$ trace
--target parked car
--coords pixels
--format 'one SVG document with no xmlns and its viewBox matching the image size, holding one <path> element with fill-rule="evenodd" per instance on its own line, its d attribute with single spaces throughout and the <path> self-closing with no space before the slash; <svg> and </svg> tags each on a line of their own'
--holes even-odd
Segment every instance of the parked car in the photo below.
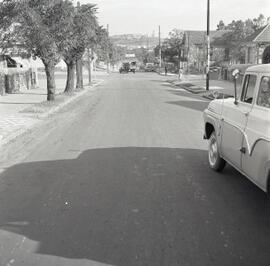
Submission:
<svg viewBox="0 0 270 266">
<path fill-rule="evenodd" d="M 147 72 L 154 72 L 156 69 L 155 65 L 153 64 L 155 63 L 146 63 L 145 70 Z"/>
<path fill-rule="evenodd" d="M 237 96 L 236 83 L 235 81 L 235 98 L 213 100 L 204 112 L 204 125 L 205 129 L 204 138 L 209 140 L 208 157 L 209 164 L 211 168 L 217 171 L 222 171 L 227 162 L 234 167 L 253 182 L 259 187 L 266 192 L 270 192 L 270 64 L 249 67 L 246 71 L 243 79 L 242 86 L 241 95 Z M 236 76 L 237 78 L 237 71 L 235 71 Z"/>
</svg>

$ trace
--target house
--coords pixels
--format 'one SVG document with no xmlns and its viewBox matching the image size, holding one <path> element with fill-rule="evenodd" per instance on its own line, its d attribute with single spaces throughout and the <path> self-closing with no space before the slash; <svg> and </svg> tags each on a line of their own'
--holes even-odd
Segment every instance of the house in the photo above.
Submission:
<svg viewBox="0 0 270 266">
<path fill-rule="evenodd" d="M 24 43 L 20 42 L 16 37 L 12 37 L 11 39 L 5 40 L 5 35 L 8 35 L 14 31 L 17 25 L 16 23 L 12 23 L 9 28 L 5 30 L 1 29 L 0 30 L 1 47 L 0 50 L 0 74 L 2 82 L 1 81 L 0 95 L 6 93 L 13 93 L 22 89 L 28 89 L 35 88 L 38 84 L 38 75 L 37 71 L 38 67 L 37 60 L 30 55 L 26 48 Z"/>
<path fill-rule="evenodd" d="M 203 73 L 205 68 L 206 63 L 207 51 L 207 36 L 205 31 L 184 31 L 184 57 L 186 61 L 183 66 L 187 72 L 198 72 Z M 211 61 L 216 61 L 225 62 L 229 60 L 229 45 L 219 42 L 215 43 L 216 40 L 220 40 L 224 34 L 228 33 L 228 30 L 220 30 L 218 31 L 210 31 L 211 49 Z"/>
<path fill-rule="evenodd" d="M 246 38 L 242 44 L 245 50 L 245 63 L 248 64 L 263 64 L 270 63 L 270 22 L 268 19 L 268 24 L 262 28 L 256 31 L 252 34 Z"/>
<path fill-rule="evenodd" d="M 13 45 L 15 46 L 5 48 L 5 50 L 0 50 L 0 73 L 2 81 L 0 87 L 1 85 L 0 91 L 0 95 L 7 93 L 13 93 L 22 89 L 28 89 L 35 88 L 38 84 L 37 62 L 30 56 L 26 53 L 22 46 L 18 45 Z"/>
</svg>

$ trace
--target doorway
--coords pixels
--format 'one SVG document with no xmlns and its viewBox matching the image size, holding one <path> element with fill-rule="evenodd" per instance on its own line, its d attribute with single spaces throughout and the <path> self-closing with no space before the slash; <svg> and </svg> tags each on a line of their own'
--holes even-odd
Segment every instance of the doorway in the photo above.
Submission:
<svg viewBox="0 0 270 266">
<path fill-rule="evenodd" d="M 270 63 L 270 45 L 266 47 L 263 54 L 262 61 L 263 64 L 267 64 Z"/>
</svg>

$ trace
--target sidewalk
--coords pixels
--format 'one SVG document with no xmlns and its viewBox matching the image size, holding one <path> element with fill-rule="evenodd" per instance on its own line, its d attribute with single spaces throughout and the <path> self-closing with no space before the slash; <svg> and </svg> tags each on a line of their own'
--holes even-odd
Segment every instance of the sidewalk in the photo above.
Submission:
<svg viewBox="0 0 270 266">
<path fill-rule="evenodd" d="M 206 91 L 206 83 L 205 76 L 203 75 L 183 75 L 182 80 L 178 80 L 175 76 L 173 79 L 169 79 L 168 82 L 175 86 L 182 88 L 192 93 L 199 94 L 204 97 L 210 99 L 214 99 L 213 93 L 219 97 L 223 97 L 223 95 L 226 97 L 233 96 L 234 94 L 234 85 L 233 83 L 229 81 L 219 80 L 210 80 L 209 83 L 209 91 L 210 92 Z M 238 94 L 240 89 L 241 89 L 239 85 L 237 86 Z"/>
<path fill-rule="evenodd" d="M 30 90 L 23 90 L 16 94 L 5 94 L 4 96 L 0 96 L 0 147 L 25 132 L 43 119 L 82 95 L 90 91 L 94 91 L 96 86 L 102 81 L 99 79 L 94 80 L 92 86 L 85 86 L 84 90 L 75 93 L 71 96 L 63 95 L 65 84 L 65 75 L 63 73 L 56 75 L 56 101 L 49 104 L 46 100 L 47 95 L 46 86 L 46 78 L 44 73 L 39 74 L 39 88 Z M 84 76 L 84 81 L 87 85 L 87 76 Z"/>
</svg>

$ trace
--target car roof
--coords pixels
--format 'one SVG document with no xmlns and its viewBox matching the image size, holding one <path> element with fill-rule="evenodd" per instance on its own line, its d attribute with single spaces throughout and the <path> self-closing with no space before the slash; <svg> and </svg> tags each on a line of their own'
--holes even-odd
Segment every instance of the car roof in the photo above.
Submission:
<svg viewBox="0 0 270 266">
<path fill-rule="evenodd" d="M 262 73 L 270 73 L 270 64 L 262 64 L 260 65 L 252 66 L 246 69 L 248 70 L 245 71 L 249 72 Z"/>
</svg>

